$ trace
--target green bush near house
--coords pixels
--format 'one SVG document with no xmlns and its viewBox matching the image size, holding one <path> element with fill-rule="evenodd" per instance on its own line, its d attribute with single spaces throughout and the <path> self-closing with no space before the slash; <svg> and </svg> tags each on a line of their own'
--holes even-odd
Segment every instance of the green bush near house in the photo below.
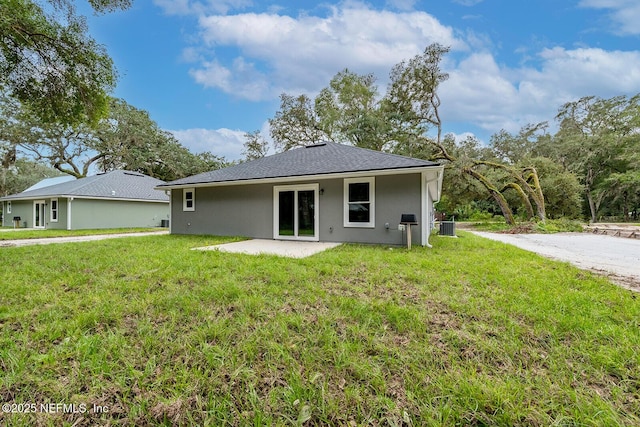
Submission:
<svg viewBox="0 0 640 427">
<path fill-rule="evenodd" d="M 337 425 L 496 425 L 500 426 L 595 425 L 631 426 L 640 424 L 640 298 L 603 278 L 507 245 L 459 231 L 459 239 L 432 237 L 433 249 L 345 245 L 302 260 L 189 249 L 232 240 L 207 236 L 155 236 L 47 246 L 0 248 L 0 366 L 3 374 L 0 389 L 3 404 L 59 402 L 87 406 L 87 413 L 0 413 L 1 425 Z"/>
</svg>

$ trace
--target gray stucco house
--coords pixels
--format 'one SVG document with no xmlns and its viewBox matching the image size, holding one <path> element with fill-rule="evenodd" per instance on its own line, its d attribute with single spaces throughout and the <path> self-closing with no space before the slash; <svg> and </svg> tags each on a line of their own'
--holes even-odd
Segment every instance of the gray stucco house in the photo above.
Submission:
<svg viewBox="0 0 640 427">
<path fill-rule="evenodd" d="M 444 166 L 437 163 L 334 143 L 328 142 L 300 148 L 222 169 L 201 174 L 159 185 L 158 190 L 171 190 L 171 234 L 194 234 L 233 235 L 269 239 L 396 244 L 403 244 L 406 238 L 399 226 L 402 214 L 415 214 L 419 225 L 411 227 L 413 242 L 427 247 L 433 219 L 433 204 L 440 199 Z"/>
<path fill-rule="evenodd" d="M 59 229 L 93 229 L 108 228 L 153 227 L 162 225 L 162 220 L 168 221 L 169 215 L 169 198 L 166 193 L 155 189 L 163 181 L 135 172 L 118 170 L 65 182 L 46 180 L 20 193 L 0 198 L 3 208 L 3 226 L 13 226 L 15 217 L 20 217 L 19 227 Z"/>
</svg>

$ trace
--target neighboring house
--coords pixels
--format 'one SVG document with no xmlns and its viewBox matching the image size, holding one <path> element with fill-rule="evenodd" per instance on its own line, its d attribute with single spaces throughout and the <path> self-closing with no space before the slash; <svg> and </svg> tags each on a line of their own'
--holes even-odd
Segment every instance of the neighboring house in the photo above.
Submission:
<svg viewBox="0 0 640 427">
<path fill-rule="evenodd" d="M 396 244 L 404 244 L 406 236 L 399 226 L 402 214 L 415 214 L 419 225 L 411 227 L 413 242 L 427 246 L 433 222 L 433 203 L 440 199 L 444 166 L 432 162 L 328 142 L 296 149 L 226 168 L 205 173 L 159 185 L 158 189 L 171 190 L 171 234 L 195 234 L 232 235 L 269 239 Z"/>
<path fill-rule="evenodd" d="M 61 229 L 85 229 L 147 227 L 161 226 L 169 217 L 169 198 L 166 193 L 155 189 L 163 181 L 135 172 L 117 170 L 66 182 L 59 182 L 44 180 L 21 193 L 0 198 L 4 208 L 3 226 L 12 226 L 16 217 L 20 218 L 19 227 Z"/>
</svg>

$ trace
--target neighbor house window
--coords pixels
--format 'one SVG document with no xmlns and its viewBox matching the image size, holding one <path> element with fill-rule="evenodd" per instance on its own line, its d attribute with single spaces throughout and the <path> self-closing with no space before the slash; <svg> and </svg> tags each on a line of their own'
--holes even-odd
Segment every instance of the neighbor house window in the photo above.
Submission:
<svg viewBox="0 0 640 427">
<path fill-rule="evenodd" d="M 375 225 L 374 211 L 375 213 L 375 181 L 373 177 L 368 178 L 353 178 L 344 180 L 344 227 L 366 227 L 373 228 Z"/>
<path fill-rule="evenodd" d="M 50 218 L 51 222 L 58 222 L 58 199 L 51 199 L 50 202 Z"/>
<path fill-rule="evenodd" d="M 183 211 L 195 211 L 195 189 L 193 188 L 187 188 L 183 189 Z"/>
<path fill-rule="evenodd" d="M 9 201 L 7 203 L 7 212 L 9 215 L 12 211 L 12 203 L 13 202 Z"/>
</svg>

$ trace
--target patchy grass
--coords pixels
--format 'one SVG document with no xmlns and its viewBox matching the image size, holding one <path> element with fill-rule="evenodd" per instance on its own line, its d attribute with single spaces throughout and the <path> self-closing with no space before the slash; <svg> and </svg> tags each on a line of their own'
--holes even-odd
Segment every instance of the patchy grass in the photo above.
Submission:
<svg viewBox="0 0 640 427">
<path fill-rule="evenodd" d="M 168 230 L 168 229 L 155 227 L 157 228 L 124 228 L 102 229 L 74 230 L 68 230 L 46 229 L 40 230 L 24 229 L 20 229 L 13 231 L 8 231 L 0 232 L 0 241 L 5 240 L 32 239 L 41 238 L 66 237 L 110 234 L 135 233 Z"/>
<path fill-rule="evenodd" d="M 1 249 L 0 336 L 1 401 L 8 404 L 51 403 L 86 405 L 86 413 L 62 413 L 0 414 L 0 425 L 346 425 L 499 425 L 508 426 L 597 425 L 640 425 L 640 299 L 604 279 L 559 262 L 554 262 L 519 249 L 462 232 L 459 239 L 433 238 L 434 249 L 345 245 L 303 260 L 188 250 L 231 240 L 204 236 L 158 236 L 69 244 Z M 96 413 L 94 407 L 106 408 L 104 413 Z"/>
<path fill-rule="evenodd" d="M 539 222 L 522 222 L 518 223 L 514 226 L 507 225 L 504 221 L 492 221 L 476 222 L 470 223 L 472 228 L 479 231 L 497 232 L 514 234 L 529 233 L 538 233 L 545 234 L 563 232 L 583 232 L 585 225 L 583 222 L 577 220 L 561 219 L 552 220 L 548 218 L 545 223 Z"/>
</svg>

